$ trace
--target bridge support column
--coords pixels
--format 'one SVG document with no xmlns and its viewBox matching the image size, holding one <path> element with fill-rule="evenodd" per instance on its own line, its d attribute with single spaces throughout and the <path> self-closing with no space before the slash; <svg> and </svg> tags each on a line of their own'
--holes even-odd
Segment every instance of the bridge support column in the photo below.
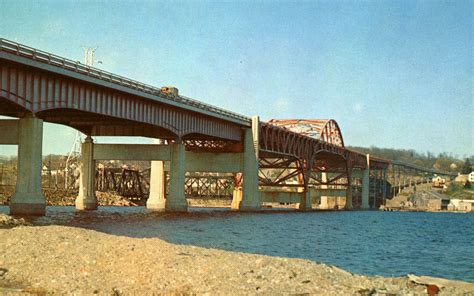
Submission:
<svg viewBox="0 0 474 296">
<path fill-rule="evenodd" d="M 398 181 L 399 186 L 398 189 L 398 194 L 401 194 L 402 188 L 403 183 L 402 185 L 403 182 L 404 184 L 404 180 L 402 180 L 402 177 L 399 177 L 399 183 Z"/>
<path fill-rule="evenodd" d="M 15 215 L 45 215 L 46 204 L 42 190 L 41 174 L 42 170 L 42 150 L 43 120 L 33 117 L 26 117 L 19 120 L 18 137 L 18 165 L 16 189 L 14 194 L 10 202 L 10 214 Z"/>
<path fill-rule="evenodd" d="M 322 209 L 327 209 L 329 208 L 328 197 L 329 196 L 321 196 L 320 199 L 320 204 L 319 208 Z"/>
<path fill-rule="evenodd" d="M 352 192 L 352 169 L 349 169 L 347 173 L 347 181 L 346 196 L 345 210 L 349 210 L 353 209 Z"/>
<path fill-rule="evenodd" d="M 150 187 L 150 191 L 149 196 L 147 200 L 146 207 L 151 210 L 156 211 L 165 211 L 165 186 L 166 188 L 165 180 L 165 176 L 164 161 L 152 161 L 151 164 Z"/>
<path fill-rule="evenodd" d="M 369 203 L 369 195 L 370 169 L 370 158 L 369 154 L 367 154 L 366 167 L 363 172 L 362 187 L 362 200 L 361 209 L 368 209 L 370 208 Z"/>
<path fill-rule="evenodd" d="M 241 188 L 237 188 L 233 190 L 233 198 L 231 204 L 231 209 L 234 210 L 239 210 L 240 204 L 242 201 L 242 190 Z"/>
<path fill-rule="evenodd" d="M 349 184 L 346 190 L 346 201 L 345 208 L 346 210 L 350 210 L 353 209 L 352 194 L 352 186 L 350 185 Z"/>
<path fill-rule="evenodd" d="M 301 193 L 301 198 L 298 209 L 301 211 L 307 211 L 312 209 L 311 198 L 311 196 L 309 188 L 304 188 L 306 189 L 302 192 Z"/>
<path fill-rule="evenodd" d="M 81 162 L 80 181 L 79 194 L 77 197 L 75 202 L 76 210 L 96 210 L 98 205 L 97 200 L 95 193 L 95 162 L 93 156 L 93 152 L 94 146 L 92 138 L 88 136 L 82 144 L 81 147 Z"/>
<path fill-rule="evenodd" d="M 238 210 L 249 211 L 259 210 L 261 207 L 261 202 L 258 187 L 258 150 L 259 146 L 258 139 L 259 117 L 255 115 L 252 119 L 252 129 L 245 129 L 244 142 L 243 165 L 242 194 L 240 203 L 236 202 L 233 202 L 234 206 L 238 206 Z M 239 198 L 239 194 L 234 194 L 235 197 Z"/>
<path fill-rule="evenodd" d="M 383 182 L 382 187 L 382 198 L 383 202 L 382 202 L 385 207 L 386 202 L 387 192 L 387 171 L 388 170 L 384 169 L 382 175 L 383 173 L 382 182 Z"/>
<path fill-rule="evenodd" d="M 171 151 L 170 174 L 170 183 L 169 194 L 167 197 L 165 205 L 165 210 L 171 212 L 186 212 L 188 208 L 184 190 L 185 182 L 185 148 L 184 144 L 180 143 L 175 143 L 170 145 Z"/>
<path fill-rule="evenodd" d="M 166 185 L 165 176 L 165 166 L 164 161 L 151 161 L 150 183 L 149 196 L 146 205 L 147 209 L 155 211 L 165 211 L 165 191 Z M 159 139 L 154 139 L 153 143 L 158 145 L 163 144 L 163 140 Z"/>
<path fill-rule="evenodd" d="M 321 196 L 320 199 L 320 204 L 319 209 L 328 209 L 329 207 L 328 200 L 328 196 Z M 324 183 L 327 183 L 327 173 L 323 172 L 321 174 L 321 182 L 325 185 L 321 185 L 321 189 L 327 189 L 328 187 L 329 186 Z"/>
</svg>

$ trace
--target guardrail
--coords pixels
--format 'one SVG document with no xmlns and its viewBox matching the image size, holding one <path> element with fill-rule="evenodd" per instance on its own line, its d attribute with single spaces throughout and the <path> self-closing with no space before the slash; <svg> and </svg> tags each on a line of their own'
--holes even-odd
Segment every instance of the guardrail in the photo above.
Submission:
<svg viewBox="0 0 474 296">
<path fill-rule="evenodd" d="M 436 169 L 427 168 L 412 164 L 400 161 L 393 160 L 391 161 L 392 165 L 402 166 L 403 167 L 414 169 L 419 171 L 431 173 L 441 175 L 454 176 L 458 175 L 455 173 L 442 171 L 434 170 Z"/>
<path fill-rule="evenodd" d="M 6 39 L 0 38 L 0 50 L 2 50 L 20 56 L 75 72 L 133 89 L 164 98 L 180 103 L 198 108 L 235 119 L 251 123 L 251 118 L 230 111 L 183 96 L 176 96 L 162 92 L 160 88 L 155 87 L 118 75 L 83 64 L 78 61 L 74 61 L 46 52 L 30 47 Z"/>
</svg>

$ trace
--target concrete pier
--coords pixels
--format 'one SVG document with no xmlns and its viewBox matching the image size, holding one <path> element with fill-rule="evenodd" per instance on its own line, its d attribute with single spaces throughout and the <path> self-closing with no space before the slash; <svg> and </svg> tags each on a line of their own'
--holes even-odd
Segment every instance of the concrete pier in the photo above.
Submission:
<svg viewBox="0 0 474 296">
<path fill-rule="evenodd" d="M 370 208 L 369 203 L 369 185 L 370 180 L 369 176 L 370 172 L 370 157 L 368 153 L 366 157 L 367 160 L 366 169 L 363 170 L 362 187 L 362 198 L 361 209 L 368 209 Z"/>
<path fill-rule="evenodd" d="M 146 204 L 147 209 L 155 211 L 164 211 L 166 202 L 165 197 L 165 190 L 166 186 L 165 181 L 165 166 L 164 161 L 151 161 L 150 190 L 149 197 Z"/>
<path fill-rule="evenodd" d="M 301 211 L 308 211 L 312 209 L 311 198 L 311 196 L 309 188 L 305 188 L 305 190 L 299 194 L 301 194 L 301 199 L 298 208 Z"/>
<path fill-rule="evenodd" d="M 18 163 L 17 180 L 15 192 L 10 202 L 10 214 L 15 215 L 45 215 L 46 204 L 41 185 L 42 157 L 43 120 L 33 117 L 26 117 L 19 120 L 18 133 Z"/>
<path fill-rule="evenodd" d="M 322 209 L 328 209 L 329 207 L 328 200 L 328 196 L 321 196 L 320 199 L 320 204 L 319 208 Z M 321 181 L 324 183 L 326 183 L 328 181 L 327 178 L 327 173 L 323 172 L 321 174 Z M 324 184 L 324 185 L 321 185 L 321 189 L 325 190 L 329 187 L 328 186 Z"/>
<path fill-rule="evenodd" d="M 97 210 L 97 199 L 95 193 L 95 171 L 94 148 L 93 140 L 91 137 L 87 137 L 81 147 L 81 164 L 80 171 L 81 169 L 80 181 L 79 194 L 75 201 L 76 209 L 79 210 Z"/>
<path fill-rule="evenodd" d="M 171 154 L 170 173 L 170 187 L 169 194 L 166 199 L 165 208 L 166 211 L 175 212 L 183 212 L 187 211 L 187 203 L 184 190 L 185 178 L 185 148 L 184 144 L 180 143 L 175 143 L 170 145 Z"/>
<path fill-rule="evenodd" d="M 243 175 L 242 186 L 242 196 L 237 191 L 233 197 L 241 200 L 233 201 L 233 209 L 237 209 L 245 211 L 250 211 L 259 210 L 261 207 L 261 200 L 258 185 L 258 171 L 259 167 L 258 160 L 258 131 L 259 117 L 252 117 L 252 129 L 246 129 L 244 137 L 244 148 L 242 170 Z"/>
<path fill-rule="evenodd" d="M 350 210 L 353 209 L 352 192 L 352 181 L 351 183 L 348 179 L 348 185 L 346 191 L 346 199 L 345 208 L 346 210 Z M 350 176 L 349 177 L 350 179 Z"/>
<path fill-rule="evenodd" d="M 382 203 L 384 206 L 386 202 L 387 192 L 387 171 L 388 170 L 384 169 L 382 174 L 383 174 L 382 194 Z"/>
<path fill-rule="evenodd" d="M 166 187 L 165 162 L 158 160 L 151 160 L 150 185 L 150 192 L 147 201 L 146 205 L 147 209 L 154 211 L 165 211 L 165 191 Z M 160 139 L 155 139 L 152 143 L 158 145 L 162 145 L 165 143 Z"/>
</svg>

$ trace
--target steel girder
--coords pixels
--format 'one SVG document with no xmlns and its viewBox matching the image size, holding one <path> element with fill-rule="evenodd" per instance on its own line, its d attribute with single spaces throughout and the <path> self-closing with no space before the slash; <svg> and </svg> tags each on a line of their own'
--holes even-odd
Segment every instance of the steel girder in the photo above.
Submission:
<svg viewBox="0 0 474 296">
<path fill-rule="evenodd" d="M 26 112 L 48 121 L 63 124 L 73 127 L 89 135 L 112 136 L 145 136 L 170 139 L 185 138 L 201 138 L 236 141 L 241 141 L 243 127 L 250 127 L 250 120 L 244 116 L 180 96 L 172 96 L 159 90 L 134 81 L 17 44 L 0 39 L 0 114 L 22 118 Z"/>
</svg>

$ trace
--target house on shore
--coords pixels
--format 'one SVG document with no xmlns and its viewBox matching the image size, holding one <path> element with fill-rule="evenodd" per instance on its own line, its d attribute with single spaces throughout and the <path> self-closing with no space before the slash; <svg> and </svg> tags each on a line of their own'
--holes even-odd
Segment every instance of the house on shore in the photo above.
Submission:
<svg viewBox="0 0 474 296">
<path fill-rule="evenodd" d="M 450 211 L 455 211 L 470 212 L 474 210 L 474 200 L 458 199 L 451 199 L 447 209 Z"/>
</svg>

